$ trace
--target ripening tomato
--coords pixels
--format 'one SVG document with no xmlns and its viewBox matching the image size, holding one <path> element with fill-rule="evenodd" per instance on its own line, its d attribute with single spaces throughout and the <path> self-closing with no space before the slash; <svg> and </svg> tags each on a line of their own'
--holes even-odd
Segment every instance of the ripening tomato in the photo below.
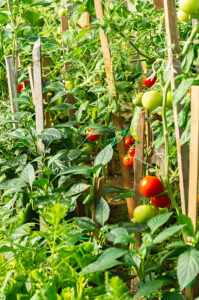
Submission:
<svg viewBox="0 0 199 300">
<path fill-rule="evenodd" d="M 91 133 L 96 129 L 92 129 L 88 131 L 87 132 L 87 136 L 88 140 L 93 141 L 95 141 L 99 139 L 100 135 L 94 134 Z"/>
<path fill-rule="evenodd" d="M 19 85 L 18 83 L 17 90 L 19 94 L 23 88 L 23 84 L 21 82 Z"/>
<path fill-rule="evenodd" d="M 135 143 L 135 141 L 132 137 L 128 136 L 126 136 L 125 139 L 125 144 L 127 151 L 130 147 L 131 146 Z"/>
<path fill-rule="evenodd" d="M 168 207 L 171 203 L 171 201 L 169 197 L 167 196 L 169 195 L 164 194 L 166 195 L 161 195 L 157 197 L 151 198 L 150 200 L 154 206 L 162 208 Z"/>
<path fill-rule="evenodd" d="M 130 148 L 132 149 L 129 149 L 128 153 L 130 156 L 134 156 L 135 154 L 135 148 Z"/>
<path fill-rule="evenodd" d="M 199 16 L 199 0 L 180 0 L 179 3 L 179 8 L 184 12 L 188 14 L 194 15 L 195 16 Z"/>
<path fill-rule="evenodd" d="M 143 107 L 150 110 L 151 111 L 152 111 L 162 105 L 162 94 L 156 90 L 152 90 L 154 91 L 150 91 L 143 94 L 142 99 L 142 103 Z"/>
<path fill-rule="evenodd" d="M 187 95 L 191 95 L 191 91 L 190 89 L 187 93 Z"/>
<path fill-rule="evenodd" d="M 161 182 L 160 179 L 155 176 L 146 176 L 140 181 L 139 186 L 139 190 L 141 194 L 145 197 L 151 198 L 150 197 L 154 196 L 163 192 L 163 187 Z"/>
<path fill-rule="evenodd" d="M 91 29 L 89 25 L 86 25 L 82 27 L 81 30 L 85 30 L 90 28 L 90 31 L 92 31 L 92 27 Z"/>
<path fill-rule="evenodd" d="M 144 224 L 153 217 L 155 216 L 155 213 L 153 207 L 148 205 L 139 205 L 141 206 L 137 206 L 134 211 L 134 216 L 135 222 L 139 223 L 143 223 Z"/>
<path fill-rule="evenodd" d="M 24 84 L 25 84 L 25 88 L 26 87 L 29 81 L 28 79 L 25 79 Z"/>
<path fill-rule="evenodd" d="M 128 168 L 132 168 L 133 166 L 134 161 L 134 157 L 129 155 L 125 155 L 123 159 L 123 164 Z"/>
<path fill-rule="evenodd" d="M 144 78 L 144 79 L 141 83 L 143 82 L 144 85 L 149 88 L 153 86 L 155 83 L 157 79 L 156 75 L 154 78 L 153 76 L 153 80 L 151 77 L 148 77 Z"/>
</svg>

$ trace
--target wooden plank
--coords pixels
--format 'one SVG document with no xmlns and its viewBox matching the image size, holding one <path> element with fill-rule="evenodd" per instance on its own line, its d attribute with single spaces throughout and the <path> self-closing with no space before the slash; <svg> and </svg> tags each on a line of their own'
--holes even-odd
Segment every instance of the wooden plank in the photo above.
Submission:
<svg viewBox="0 0 199 300">
<path fill-rule="evenodd" d="M 189 217 L 191 218 L 194 226 L 195 232 L 197 229 L 197 205 L 198 193 L 199 171 L 199 86 L 192 86 L 191 101 L 191 128 L 190 149 L 190 158 L 189 179 L 189 192 L 188 213 Z"/>
<path fill-rule="evenodd" d="M 18 98 L 17 97 L 17 83 L 15 73 L 15 67 L 13 55 L 11 55 L 5 57 L 6 67 L 8 83 L 9 93 L 10 103 L 11 107 L 12 119 L 15 120 L 14 114 L 19 111 L 18 103 L 12 101 L 12 99 Z M 15 128 L 16 130 L 17 126 L 16 123 L 13 123 L 13 128 Z"/>
<path fill-rule="evenodd" d="M 31 90 L 32 94 L 32 99 L 34 106 L 35 104 L 35 92 L 34 87 L 33 72 L 33 68 L 30 66 L 28 66 L 29 79 L 30 83 Z"/>
<path fill-rule="evenodd" d="M 84 12 L 84 14 L 83 12 L 78 22 L 78 24 L 82 27 L 83 27 L 89 24 L 90 22 L 90 16 L 88 12 Z"/>
<path fill-rule="evenodd" d="M 169 64 L 169 68 L 171 79 L 171 87 L 172 91 L 177 88 L 177 85 L 174 78 L 182 72 L 181 67 L 181 63 L 177 57 L 180 51 L 179 42 L 177 23 L 176 6 L 175 0 L 164 0 L 165 16 L 165 21 L 167 37 L 168 49 Z M 174 113 L 174 117 L 176 140 L 177 147 L 178 165 L 179 172 L 181 191 L 181 199 L 182 213 L 187 215 L 188 211 L 188 193 L 189 171 L 189 151 L 187 143 L 181 147 L 180 143 L 180 139 L 182 132 L 178 125 L 178 121 L 177 118 L 178 114 L 182 108 L 179 102 L 173 109 Z M 174 49 L 171 48 L 171 45 L 175 45 Z"/>
<path fill-rule="evenodd" d="M 34 83 L 35 99 L 35 109 L 36 129 L 37 133 L 40 134 L 44 128 L 44 116 L 43 101 L 42 80 L 41 59 L 41 42 L 40 38 L 35 42 L 34 46 L 33 51 L 32 57 L 33 55 L 33 79 Z M 41 139 L 39 139 L 37 146 L 37 148 L 38 152 L 41 156 L 44 150 L 44 145 Z"/>
<path fill-rule="evenodd" d="M 102 53 L 103 53 L 105 68 L 106 72 L 106 76 L 108 80 L 108 87 L 111 94 L 116 98 L 117 98 L 115 87 L 114 75 L 112 71 L 112 66 L 111 55 L 109 47 L 108 38 L 106 34 L 105 36 L 104 30 L 101 29 L 99 33 L 100 37 Z M 123 164 L 123 158 L 125 154 L 126 156 L 126 151 L 125 147 L 124 140 L 123 140 L 117 144 L 118 146 L 118 150 L 121 168 L 121 171 L 123 180 L 123 184 L 125 188 L 130 189 L 132 188 L 131 183 L 131 177 L 130 172 Z M 103 18 L 104 14 L 101 0 L 94 0 L 96 15 L 98 19 Z M 129 217 L 131 220 L 133 216 L 134 206 L 134 202 L 133 198 L 129 198 L 128 200 L 127 198 L 127 204 Z M 122 131 L 123 130 L 122 119 L 120 116 L 113 115 L 113 122 L 115 127 Z"/>
<path fill-rule="evenodd" d="M 145 113 L 146 112 L 142 111 L 140 113 L 140 118 L 138 122 L 137 131 L 137 137 L 139 141 L 139 144 L 137 141 L 135 144 L 135 150 L 134 169 L 134 190 L 135 188 L 134 198 L 135 206 L 137 206 L 141 197 L 141 195 L 139 191 L 139 184 L 143 176 L 143 171 L 144 151 L 144 142 L 145 122 Z"/>
</svg>

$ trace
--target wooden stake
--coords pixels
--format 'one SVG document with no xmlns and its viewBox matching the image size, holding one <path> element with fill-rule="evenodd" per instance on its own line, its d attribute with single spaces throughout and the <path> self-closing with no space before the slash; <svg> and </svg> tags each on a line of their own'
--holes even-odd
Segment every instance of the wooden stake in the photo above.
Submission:
<svg viewBox="0 0 199 300">
<path fill-rule="evenodd" d="M 28 68 L 29 78 L 30 84 L 32 95 L 32 99 L 34 106 L 35 104 L 35 93 L 34 86 L 33 73 L 33 69 L 30 65 Z"/>
<path fill-rule="evenodd" d="M 137 137 L 139 141 L 140 142 L 136 142 L 135 146 L 135 150 L 134 169 L 134 187 L 135 191 L 134 196 L 135 207 L 137 206 L 139 201 L 141 197 L 141 195 L 139 191 L 139 184 L 143 176 L 143 171 L 144 151 L 144 142 L 145 122 L 145 112 L 143 111 L 140 112 L 140 117 L 137 128 Z"/>
<path fill-rule="evenodd" d="M 34 86 L 35 100 L 36 128 L 37 133 L 40 134 L 44 128 L 44 117 L 43 100 L 42 81 L 41 60 L 41 42 L 40 38 L 35 42 L 33 50 L 33 76 Z M 41 156 L 44 150 L 44 145 L 41 139 L 39 139 L 37 146 L 37 148 L 38 152 Z"/>
<path fill-rule="evenodd" d="M 190 158 L 189 179 L 189 192 L 188 213 L 189 217 L 191 218 L 194 226 L 195 232 L 197 229 L 197 220 L 198 222 L 197 215 L 197 203 L 198 197 L 199 167 L 199 86 L 192 86 L 191 101 L 191 129 L 190 150 Z"/>
<path fill-rule="evenodd" d="M 112 66 L 111 55 L 109 47 L 108 38 L 106 34 L 105 36 L 104 30 L 101 29 L 99 33 L 100 37 L 102 52 L 103 54 L 106 73 L 106 76 L 108 80 L 108 87 L 111 94 L 117 99 L 117 95 L 115 89 L 115 85 L 114 76 L 112 70 Z M 126 151 L 123 139 L 122 141 L 118 143 L 118 149 L 121 168 L 122 175 L 123 179 L 123 184 L 125 188 L 130 189 L 132 188 L 131 183 L 131 178 L 129 170 L 123 165 L 123 157 L 126 155 Z M 102 4 L 101 0 L 94 0 L 96 13 L 97 18 L 101 18 L 104 16 Z M 129 217 L 131 220 L 133 216 L 134 206 L 134 202 L 133 198 L 129 198 L 128 200 L 127 198 L 127 204 Z M 122 131 L 123 129 L 122 122 L 122 118 L 119 116 L 113 115 L 113 122 L 115 127 Z M 118 139 L 120 139 L 119 136 Z"/>
<path fill-rule="evenodd" d="M 164 7 L 163 0 L 152 0 L 152 2 L 155 6 L 155 10 L 163 9 Z"/>
<path fill-rule="evenodd" d="M 19 111 L 18 103 L 12 101 L 12 99 L 16 99 L 18 97 L 17 92 L 17 83 L 15 75 L 15 67 L 13 55 L 11 55 L 5 57 L 6 66 L 7 76 L 8 81 L 9 95 L 11 107 L 12 119 L 15 120 L 14 114 Z M 15 129 L 17 128 L 17 124 L 15 123 L 13 123 L 13 128 Z"/>
<path fill-rule="evenodd" d="M 175 81 L 175 77 L 182 73 L 181 67 L 181 63 L 177 57 L 180 51 L 179 42 L 177 23 L 176 6 L 175 0 L 164 0 L 165 16 L 165 21 L 167 37 L 169 62 L 169 66 L 171 79 L 171 87 L 172 91 L 178 87 Z M 178 125 L 178 121 L 177 118 L 178 114 L 182 108 L 179 102 L 173 109 L 174 113 L 174 117 L 176 140 L 177 147 L 178 165 L 179 172 L 181 191 L 181 199 L 182 213 L 187 215 L 188 211 L 188 193 L 189 171 L 189 151 L 187 143 L 181 147 L 180 143 L 180 139 L 182 132 Z M 174 49 L 171 48 L 171 45 L 175 45 Z"/>
</svg>

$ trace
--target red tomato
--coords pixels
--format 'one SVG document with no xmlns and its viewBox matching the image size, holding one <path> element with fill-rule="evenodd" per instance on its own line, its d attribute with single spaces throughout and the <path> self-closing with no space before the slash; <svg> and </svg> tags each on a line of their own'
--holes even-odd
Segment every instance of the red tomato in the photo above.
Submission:
<svg viewBox="0 0 199 300">
<path fill-rule="evenodd" d="M 160 195 L 160 196 L 152 198 L 150 200 L 154 206 L 162 208 L 168 207 L 171 203 L 171 201 L 169 197 L 167 196 L 169 195 Z"/>
<path fill-rule="evenodd" d="M 100 123 L 103 125 L 107 124 L 106 123 L 106 121 L 104 120 Z"/>
<path fill-rule="evenodd" d="M 134 156 L 135 154 L 135 148 L 130 148 L 132 149 L 129 149 L 128 153 L 130 156 Z"/>
<path fill-rule="evenodd" d="M 92 27 L 91 29 L 89 25 L 86 25 L 82 27 L 81 30 L 85 30 L 90 28 L 90 31 L 92 31 Z"/>
<path fill-rule="evenodd" d="M 141 83 L 141 85 L 144 85 L 145 81 L 145 78 L 142 78 Z"/>
<path fill-rule="evenodd" d="M 23 88 L 23 84 L 21 83 L 19 84 L 18 85 L 17 90 L 19 94 Z"/>
<path fill-rule="evenodd" d="M 131 146 L 134 144 L 135 140 L 131 137 L 130 136 L 126 136 L 125 139 L 125 144 L 127 151 L 130 147 Z"/>
<path fill-rule="evenodd" d="M 26 88 L 27 84 L 29 81 L 28 79 L 25 79 L 24 83 Z"/>
<path fill-rule="evenodd" d="M 124 156 L 123 160 L 123 164 L 128 168 L 132 168 L 133 166 L 134 161 L 134 157 L 129 155 L 125 155 L 127 156 Z"/>
<path fill-rule="evenodd" d="M 143 83 L 144 85 L 149 88 L 153 86 L 155 83 L 157 79 L 156 75 L 152 80 L 151 77 L 147 77 L 143 79 L 144 80 L 140 83 L 142 84 L 143 81 Z"/>
<path fill-rule="evenodd" d="M 100 135 L 94 134 L 91 133 L 96 129 L 92 129 L 88 131 L 87 132 L 87 138 L 91 141 L 95 141 L 99 139 Z"/>
<path fill-rule="evenodd" d="M 163 192 L 163 187 L 161 182 L 160 179 L 154 176 L 146 176 L 140 181 L 139 186 L 139 190 L 141 194 L 145 197 L 151 198 L 150 197 L 154 196 Z"/>
<path fill-rule="evenodd" d="M 89 186 L 85 189 L 88 191 L 90 191 L 90 186 Z"/>
</svg>

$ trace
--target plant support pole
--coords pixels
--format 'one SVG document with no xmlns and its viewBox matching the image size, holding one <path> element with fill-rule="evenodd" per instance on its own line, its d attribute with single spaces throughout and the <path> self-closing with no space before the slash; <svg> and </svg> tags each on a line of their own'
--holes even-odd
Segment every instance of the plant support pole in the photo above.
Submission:
<svg viewBox="0 0 199 300">
<path fill-rule="evenodd" d="M 112 63 L 110 50 L 108 41 L 108 37 L 105 34 L 103 29 L 101 29 L 99 33 L 100 37 L 102 51 L 104 59 L 106 74 L 108 81 L 108 86 L 110 93 L 115 97 L 113 98 L 117 99 L 117 95 L 115 90 L 115 86 L 114 75 L 112 71 Z M 124 140 L 123 140 L 116 145 L 118 145 L 118 149 L 120 162 L 124 188 L 128 189 L 132 189 L 131 182 L 131 178 L 129 170 L 124 166 L 123 162 L 123 158 L 126 154 L 125 143 L 124 145 Z M 99 19 L 103 18 L 104 15 L 103 8 L 101 0 L 96 0 L 94 1 L 95 5 L 95 9 L 97 18 Z M 127 198 L 127 205 L 129 217 L 129 219 L 132 219 L 133 217 L 134 206 L 134 202 L 133 198 Z M 122 118 L 119 116 L 113 115 L 113 119 L 114 125 L 117 128 L 121 131 L 123 130 L 122 122 Z M 116 136 L 118 133 L 120 132 L 116 132 Z M 118 136 L 118 139 L 120 139 L 120 136 Z"/>
<path fill-rule="evenodd" d="M 177 57 L 180 52 L 178 32 L 177 24 L 176 5 L 175 0 L 164 0 L 165 16 L 165 21 L 167 37 L 168 51 L 169 63 L 169 67 L 171 82 L 171 89 L 172 91 L 178 87 L 175 81 L 176 76 L 182 73 L 181 67 L 181 63 Z M 181 148 L 180 139 L 182 134 L 182 130 L 179 127 L 177 118 L 180 111 L 182 107 L 179 102 L 177 105 L 173 107 L 175 128 L 176 140 L 177 149 L 178 165 L 180 181 L 180 186 L 182 213 L 187 215 L 188 211 L 188 193 L 189 171 L 189 154 L 188 143 L 184 144 Z M 175 45 L 174 49 L 170 46 Z"/>
</svg>

